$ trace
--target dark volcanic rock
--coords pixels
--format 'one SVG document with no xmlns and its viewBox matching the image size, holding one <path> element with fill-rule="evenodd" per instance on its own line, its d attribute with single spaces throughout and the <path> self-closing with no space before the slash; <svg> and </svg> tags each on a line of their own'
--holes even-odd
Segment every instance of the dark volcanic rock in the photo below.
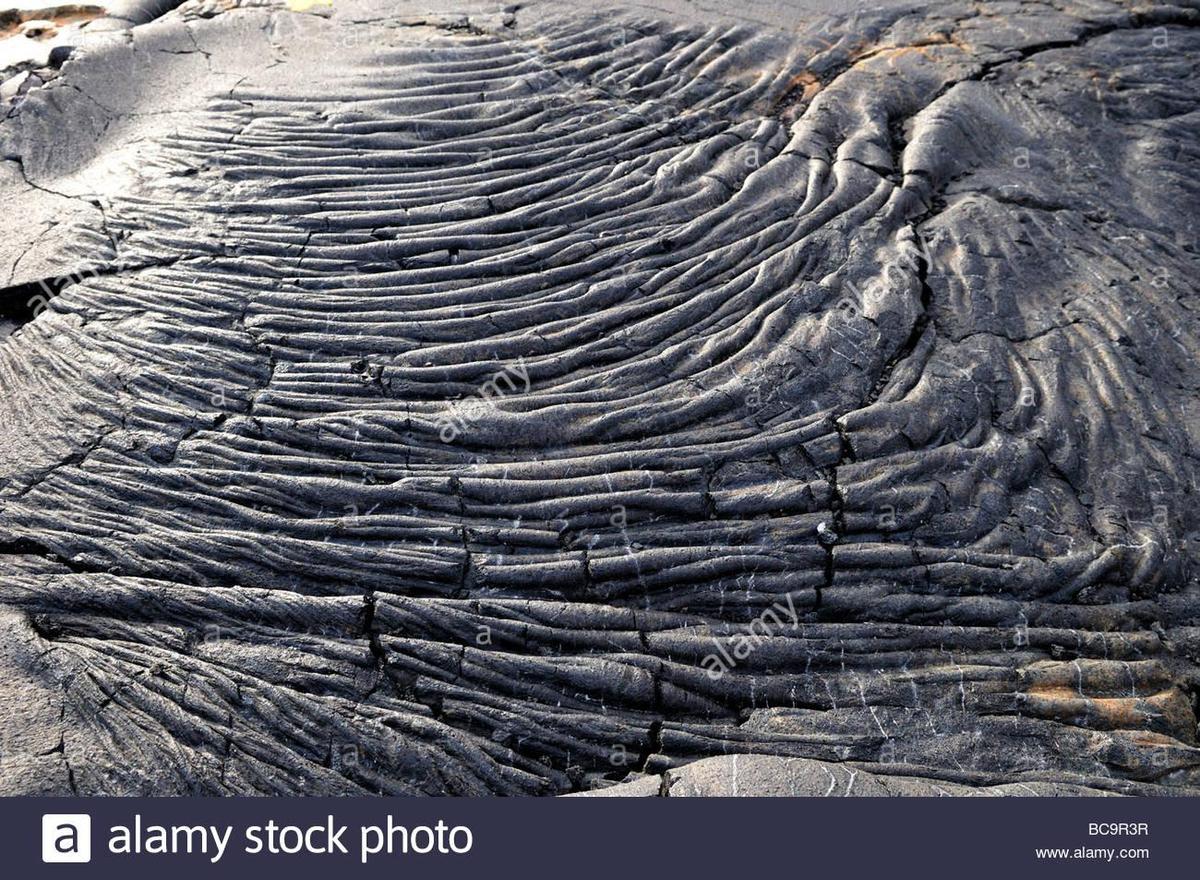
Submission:
<svg viewBox="0 0 1200 880">
<path fill-rule="evenodd" d="M 629 793 L 1177 793 L 1200 785 L 1195 709 L 1200 641 L 1197 566 L 1197 232 L 1200 18 L 1194 6 L 1103 2 L 914 4 L 853 13 L 749 2 L 736 20 L 686 4 L 595 13 L 563 3 L 414 15 L 406 4 L 337 1 L 335 9 L 190 3 L 134 30 L 96 30 L 52 81 L 25 92 L 0 126 L 0 327 L 21 325 L 0 347 L 0 793 L 570 793 L 629 779 Z"/>
</svg>

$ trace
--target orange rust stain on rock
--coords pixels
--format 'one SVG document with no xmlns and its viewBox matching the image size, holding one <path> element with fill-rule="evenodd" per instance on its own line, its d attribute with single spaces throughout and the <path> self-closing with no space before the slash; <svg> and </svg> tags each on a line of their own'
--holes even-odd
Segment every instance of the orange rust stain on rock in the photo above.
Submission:
<svg viewBox="0 0 1200 880">
<path fill-rule="evenodd" d="M 1152 731 L 1139 730 L 1128 732 L 1127 740 L 1136 745 L 1150 747 L 1168 747 L 1173 746 L 1177 747 L 1181 744 L 1179 740 L 1170 736 Z"/>
<path fill-rule="evenodd" d="M 58 28 L 90 21 L 104 16 L 107 12 L 101 7 L 97 6 L 68 4 L 60 6 L 31 10 L 7 10 L 0 13 L 0 39 L 22 34 L 28 38 L 42 40 L 55 36 Z M 26 22 L 48 22 L 48 27 L 25 28 Z"/>
<path fill-rule="evenodd" d="M 1151 726 L 1167 731 L 1186 742 L 1194 742 L 1196 721 L 1190 705 L 1178 688 L 1171 687 L 1151 695 L 1124 697 L 1095 697 L 1083 695 L 1075 688 L 1055 683 L 1038 683 L 1030 686 L 1023 693 L 1030 699 L 1024 706 L 1035 715 L 1066 721 L 1080 721 L 1109 729 L 1140 731 L 1149 734 Z"/>
<path fill-rule="evenodd" d="M 822 83 L 815 75 L 808 71 L 803 71 L 790 79 L 785 94 L 791 94 L 796 91 L 801 91 L 800 98 L 806 102 L 810 101 L 823 87 Z"/>
</svg>

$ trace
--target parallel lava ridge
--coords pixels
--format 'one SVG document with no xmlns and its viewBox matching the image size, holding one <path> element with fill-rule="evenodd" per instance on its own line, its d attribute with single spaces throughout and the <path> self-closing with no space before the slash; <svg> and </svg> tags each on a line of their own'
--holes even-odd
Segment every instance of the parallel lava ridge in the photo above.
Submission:
<svg viewBox="0 0 1200 880">
<path fill-rule="evenodd" d="M 1200 187 L 1200 6 L 1086 0 L 912 3 L 846 13 L 786 3 L 632 5 L 598 12 L 569 3 L 395 3 L 337 0 L 331 5 L 190 1 L 146 24 L 94 21 L 69 58 L 0 111 L 0 794 L 1194 794 L 1200 791 L 1196 704 L 1200 675 L 1198 203 Z"/>
</svg>

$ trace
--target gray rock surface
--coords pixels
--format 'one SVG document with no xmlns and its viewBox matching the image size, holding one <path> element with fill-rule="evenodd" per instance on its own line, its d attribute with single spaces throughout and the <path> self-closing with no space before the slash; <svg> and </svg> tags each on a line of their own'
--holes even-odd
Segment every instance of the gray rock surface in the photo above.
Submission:
<svg viewBox="0 0 1200 880">
<path fill-rule="evenodd" d="M 1073 797 L 1108 796 L 1109 792 L 1084 786 L 1039 781 L 977 786 L 944 782 L 888 772 L 873 772 L 858 765 L 756 754 L 736 754 L 702 759 L 668 771 L 662 776 L 648 776 L 600 789 L 568 795 L 572 797 L 865 797 L 1006 797 Z"/>
<path fill-rule="evenodd" d="M 860 5 L 671 2 L 595 12 L 574 3 L 342 2 L 295 12 L 277 4 L 192 1 L 146 24 L 90 29 L 56 75 L 14 97 L 0 131 L 0 379 L 0 794 L 558 794 L 605 789 L 626 794 L 1192 794 L 1197 790 L 1199 329 L 1196 316 L 1200 13 L 1195 3 L 1023 2 Z"/>
</svg>

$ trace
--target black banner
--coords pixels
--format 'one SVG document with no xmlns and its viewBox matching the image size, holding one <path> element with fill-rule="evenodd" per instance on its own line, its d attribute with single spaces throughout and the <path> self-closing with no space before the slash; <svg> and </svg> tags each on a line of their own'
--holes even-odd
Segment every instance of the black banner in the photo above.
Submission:
<svg viewBox="0 0 1200 880">
<path fill-rule="evenodd" d="M 5 877 L 253 877 L 266 870 L 292 877 L 476 877 L 488 873 L 527 878 L 606 878 L 649 875 L 718 878 L 823 876 L 830 872 L 935 877 L 1135 877 L 1148 871 L 1193 870 L 1197 809 L 1190 799 L 1005 798 L 1001 799 L 468 799 L 97 799 L 25 798 L 0 800 Z"/>
</svg>

